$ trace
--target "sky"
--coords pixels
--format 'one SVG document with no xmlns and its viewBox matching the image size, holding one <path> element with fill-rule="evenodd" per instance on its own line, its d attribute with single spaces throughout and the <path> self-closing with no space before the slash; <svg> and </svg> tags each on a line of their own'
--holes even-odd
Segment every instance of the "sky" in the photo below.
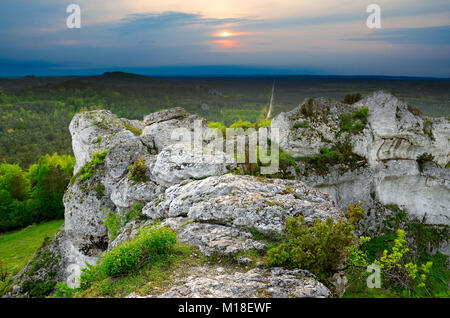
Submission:
<svg viewBox="0 0 450 318">
<path fill-rule="evenodd" d="M 118 70 L 150 75 L 250 75 L 273 74 L 421 76 L 450 77 L 450 1 L 446 0 L 262 0 L 150 0 L 1 0 L 0 5 L 0 76 L 9 77 L 31 75 L 86 75 Z M 66 22 L 69 15 L 65 10 L 72 2 L 81 8 L 81 28 L 68 29 Z M 367 7 L 375 2 L 381 9 L 381 28 L 370 29 L 366 24 L 368 16 Z"/>
</svg>

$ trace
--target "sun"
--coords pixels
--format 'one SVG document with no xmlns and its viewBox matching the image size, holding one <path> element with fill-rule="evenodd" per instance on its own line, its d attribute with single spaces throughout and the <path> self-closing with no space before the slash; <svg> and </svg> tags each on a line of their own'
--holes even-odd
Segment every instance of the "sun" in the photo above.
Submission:
<svg viewBox="0 0 450 318">
<path fill-rule="evenodd" d="M 225 31 L 221 32 L 220 33 L 219 31 L 218 36 L 223 37 L 229 37 L 233 35 L 232 33 Z"/>
</svg>

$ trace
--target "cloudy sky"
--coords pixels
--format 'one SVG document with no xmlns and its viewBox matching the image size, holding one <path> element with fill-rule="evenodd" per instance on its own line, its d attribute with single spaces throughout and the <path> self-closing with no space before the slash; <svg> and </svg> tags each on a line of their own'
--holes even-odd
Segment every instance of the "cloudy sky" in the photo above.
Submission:
<svg viewBox="0 0 450 318">
<path fill-rule="evenodd" d="M 450 77 L 450 1 L 446 0 L 313 0 L 150 0 L 0 0 L 0 76 L 92 74 L 115 70 L 131 71 L 146 74 L 179 75 L 202 74 L 311 74 L 429 76 Z M 365 10 L 372 2 L 381 6 L 381 29 L 369 29 L 365 23 L 369 14 Z M 81 7 L 81 29 L 68 29 L 66 8 L 73 2 Z"/>
</svg>

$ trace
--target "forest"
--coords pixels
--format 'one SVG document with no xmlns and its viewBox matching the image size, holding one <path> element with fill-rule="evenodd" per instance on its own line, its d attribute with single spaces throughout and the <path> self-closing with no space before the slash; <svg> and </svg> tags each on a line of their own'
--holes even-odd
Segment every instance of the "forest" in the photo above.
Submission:
<svg viewBox="0 0 450 318">
<path fill-rule="evenodd" d="M 30 166 L 28 170 L 24 170 L 17 164 L 10 164 L 4 163 L 0 165 L 0 233 L 24 227 L 33 224 L 51 220 L 64 218 L 64 208 L 62 200 L 67 185 L 71 178 L 75 161 L 74 157 L 67 155 L 59 155 L 55 153 L 52 156 L 46 155 L 40 158 L 37 163 Z"/>
</svg>

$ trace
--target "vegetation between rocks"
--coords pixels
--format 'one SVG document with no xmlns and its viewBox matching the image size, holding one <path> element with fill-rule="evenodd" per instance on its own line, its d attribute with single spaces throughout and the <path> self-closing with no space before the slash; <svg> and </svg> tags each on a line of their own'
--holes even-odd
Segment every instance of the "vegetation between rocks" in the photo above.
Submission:
<svg viewBox="0 0 450 318">
<path fill-rule="evenodd" d="M 122 216 L 121 216 L 116 213 L 112 211 L 108 211 L 106 215 L 103 220 L 104 225 L 107 227 L 110 240 L 114 240 L 118 236 L 125 225 L 133 219 L 137 219 L 142 220 L 146 218 L 146 217 L 142 212 L 143 207 L 142 204 L 136 203 L 133 207 L 131 211 Z"/>
<path fill-rule="evenodd" d="M 330 271 L 337 268 L 347 255 L 354 241 L 353 226 L 344 220 L 340 220 L 335 222 L 330 218 L 324 221 L 318 219 L 309 227 L 302 216 L 295 218 L 289 218 L 286 223 L 286 229 L 282 237 L 282 243 L 278 246 L 273 248 L 268 251 L 267 266 L 282 266 L 290 268 L 296 268 L 307 269 L 311 271 L 321 279 L 325 279 Z"/>
<path fill-rule="evenodd" d="M 145 182 L 148 180 L 148 176 L 146 175 L 147 171 L 146 163 L 145 159 L 141 158 L 138 158 L 133 165 L 130 165 L 128 169 L 129 171 L 129 178 L 136 183 L 141 182 Z"/>
<path fill-rule="evenodd" d="M 368 107 L 363 107 L 350 113 L 345 113 L 341 115 L 339 125 L 341 132 L 348 132 L 354 134 L 358 133 L 365 129 L 368 122 L 369 111 Z"/>
<path fill-rule="evenodd" d="M 360 237 L 358 245 L 353 249 L 347 265 L 346 273 L 349 281 L 344 297 L 450 297 L 448 286 L 450 280 L 449 257 L 435 250 L 440 246 L 450 241 L 450 229 L 448 225 L 427 224 L 426 217 L 420 220 L 410 216 L 396 205 L 385 206 L 394 213 L 384 221 L 384 226 L 381 230 L 382 234 L 372 237 L 364 236 Z M 377 264 L 381 269 L 381 289 L 369 289 L 365 282 L 369 275 L 366 270 L 368 264 Z"/>
</svg>

